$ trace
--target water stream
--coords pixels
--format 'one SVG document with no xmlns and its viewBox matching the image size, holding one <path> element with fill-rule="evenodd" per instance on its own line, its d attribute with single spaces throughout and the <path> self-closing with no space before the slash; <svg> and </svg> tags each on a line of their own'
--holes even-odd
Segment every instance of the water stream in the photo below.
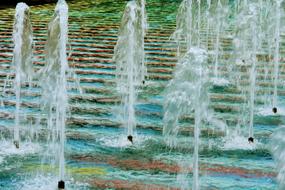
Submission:
<svg viewBox="0 0 285 190">
<path fill-rule="evenodd" d="M 130 141 L 132 141 L 132 138 L 136 135 L 134 130 L 136 126 L 135 109 L 135 105 L 137 97 L 137 90 L 139 86 L 143 84 L 145 79 L 146 73 L 146 68 L 144 62 L 144 38 L 147 25 L 146 21 L 145 4 L 144 0 L 140 1 L 131 1 L 127 3 L 123 17 L 121 23 L 118 40 L 114 50 L 115 52 L 112 60 L 116 63 L 116 79 L 117 89 L 120 95 L 122 100 L 120 113 L 123 126 L 127 128 L 127 135 Z"/>
<path fill-rule="evenodd" d="M 13 33 L 14 50 L 13 51 L 13 65 L 15 69 L 15 77 L 14 82 L 16 98 L 15 124 L 14 131 L 14 144 L 18 149 L 20 145 L 20 129 L 21 123 L 20 119 L 21 115 L 21 110 L 20 108 L 21 104 L 21 100 L 20 96 L 21 92 L 21 84 L 25 81 L 31 82 L 33 74 L 32 59 L 32 50 L 33 52 L 32 46 L 33 42 L 32 29 L 29 16 L 29 7 L 24 3 L 19 3 L 16 8 L 15 19 Z"/>
</svg>

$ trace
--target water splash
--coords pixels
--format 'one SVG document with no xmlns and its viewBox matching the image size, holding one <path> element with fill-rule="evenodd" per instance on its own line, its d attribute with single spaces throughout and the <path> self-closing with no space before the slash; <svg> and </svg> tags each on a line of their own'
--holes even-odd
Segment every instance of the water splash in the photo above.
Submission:
<svg viewBox="0 0 285 190">
<path fill-rule="evenodd" d="M 106 136 L 99 138 L 98 137 L 98 142 L 103 145 L 108 147 L 119 148 L 137 147 L 139 147 L 143 145 L 144 143 L 150 139 L 152 138 L 147 136 L 141 135 L 135 135 L 134 138 L 134 142 L 132 143 L 126 139 L 125 135 L 119 135 L 121 136 L 115 135 L 117 136 L 112 136 L 106 137 Z"/>
<path fill-rule="evenodd" d="M 248 142 L 248 138 L 240 134 L 240 132 L 236 131 L 234 131 L 232 132 L 222 139 L 223 144 L 221 148 L 224 150 L 254 150 L 261 146 L 261 142 L 260 144 L 256 139 L 253 144 Z"/>
<path fill-rule="evenodd" d="M 23 141 L 20 149 L 17 149 L 14 145 L 14 144 L 7 140 L 4 139 L 0 141 L 1 145 L 0 150 L 0 155 L 4 157 L 14 155 L 21 155 L 34 154 L 40 152 L 41 148 L 39 144 L 38 143 L 34 143 L 30 141 Z"/>
<path fill-rule="evenodd" d="M 146 27 L 147 27 L 145 15 L 144 4 L 146 2 L 142 1 L 131 1 L 127 3 L 123 17 L 119 33 L 119 37 L 116 46 L 115 45 L 113 60 L 116 64 L 116 77 L 117 89 L 122 99 L 122 116 L 123 124 L 127 129 L 127 135 L 134 136 L 134 131 L 136 124 L 135 114 L 135 110 L 134 106 L 136 101 L 137 94 L 137 90 L 138 86 L 142 84 L 145 78 L 147 72 L 146 68 L 144 64 L 144 38 Z"/>
<path fill-rule="evenodd" d="M 20 109 L 21 101 L 20 103 L 21 83 L 26 80 L 31 82 L 33 74 L 32 51 L 33 50 L 32 45 L 33 43 L 32 28 L 29 17 L 29 7 L 24 3 L 18 3 L 16 7 L 15 19 L 13 31 L 13 40 L 14 44 L 13 57 L 13 65 L 15 68 L 15 76 L 14 85 L 16 97 L 15 125 L 14 128 L 14 143 L 17 148 L 19 148 L 20 138 L 20 130 L 19 132 L 20 124 Z"/>
<path fill-rule="evenodd" d="M 57 188 L 57 186 L 53 182 L 57 180 L 57 177 L 53 175 L 43 175 L 39 174 L 35 176 L 31 176 L 33 175 L 27 177 L 21 181 L 16 185 L 16 189 L 29 190 L 35 189 L 40 190 L 56 190 Z M 67 181 L 66 182 L 66 189 L 71 190 L 78 190 L 78 189 L 82 190 L 86 190 L 90 189 L 89 185 L 88 184 L 76 182 L 76 181 L 72 179 Z"/>
<path fill-rule="evenodd" d="M 259 108 L 257 114 L 261 116 L 285 116 L 285 109 L 282 107 L 278 107 L 278 111 L 277 113 L 273 113 L 271 105 L 270 107 L 263 107 Z"/>
</svg>

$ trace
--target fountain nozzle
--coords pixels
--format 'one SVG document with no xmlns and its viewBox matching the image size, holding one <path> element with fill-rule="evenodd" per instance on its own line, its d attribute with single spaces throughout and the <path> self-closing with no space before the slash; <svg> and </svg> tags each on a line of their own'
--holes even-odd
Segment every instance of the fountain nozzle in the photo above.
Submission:
<svg viewBox="0 0 285 190">
<path fill-rule="evenodd" d="M 58 182 L 58 190 L 64 190 L 65 188 L 65 182 L 61 180 L 61 181 Z"/>
<path fill-rule="evenodd" d="M 16 148 L 19 149 L 19 141 L 16 140 L 13 142 Z"/>
<path fill-rule="evenodd" d="M 133 143 L 133 137 L 134 136 L 130 135 L 126 138 L 132 143 Z"/>
<path fill-rule="evenodd" d="M 253 137 L 249 137 L 248 140 L 249 143 L 254 143 L 254 138 Z"/>
<path fill-rule="evenodd" d="M 272 112 L 276 114 L 277 112 L 277 107 L 273 107 L 272 110 Z"/>
</svg>

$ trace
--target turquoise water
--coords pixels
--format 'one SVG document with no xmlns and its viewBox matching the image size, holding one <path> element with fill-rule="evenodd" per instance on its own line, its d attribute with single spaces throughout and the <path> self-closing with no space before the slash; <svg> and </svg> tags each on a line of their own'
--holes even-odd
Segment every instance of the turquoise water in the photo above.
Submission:
<svg viewBox="0 0 285 190">
<path fill-rule="evenodd" d="M 179 172 L 179 162 L 185 160 L 192 163 L 193 141 L 193 118 L 184 118 L 181 122 L 183 129 L 178 137 L 178 144 L 177 148 L 171 148 L 166 145 L 162 137 L 164 88 L 171 77 L 176 61 L 175 54 L 176 50 L 174 44 L 168 39 L 175 29 L 175 18 L 180 1 L 174 0 L 153 0 L 147 1 L 147 8 L 149 28 L 145 41 L 148 75 L 146 85 L 139 89 L 139 98 L 136 106 L 137 126 L 138 135 L 135 139 L 135 145 L 130 145 L 126 140 L 125 129 L 120 126 L 118 95 L 115 89 L 115 65 L 112 61 L 113 49 L 117 39 L 117 34 L 126 1 L 96 0 L 75 0 L 69 2 L 69 40 L 72 51 L 69 63 L 74 68 L 84 93 L 80 94 L 76 91 L 74 81 L 69 81 L 70 112 L 68 118 L 66 150 L 67 189 L 180 189 L 180 184 L 176 177 Z M 221 189 L 238 190 L 244 189 L 253 190 L 267 190 L 277 189 L 275 165 L 268 146 L 272 132 L 282 121 L 281 116 L 258 116 L 256 113 L 254 129 L 256 138 L 260 144 L 254 149 L 243 147 L 248 142 L 246 138 L 242 139 L 245 143 L 239 139 L 228 144 L 229 140 L 219 131 L 213 131 L 207 126 L 202 127 L 200 150 L 200 180 L 201 189 L 209 190 L 217 190 Z M 38 87 L 26 88 L 22 98 L 22 138 L 28 142 L 23 142 L 23 149 L 21 153 L 14 150 L 10 142 L 9 131 L 13 126 L 14 105 L 15 99 L 12 88 L 7 88 L 12 92 L 2 96 L 5 106 L 0 108 L 1 125 L 0 158 L 0 189 L 11 190 L 19 189 L 40 190 L 56 189 L 58 168 L 52 168 L 47 160 L 41 160 L 45 151 L 44 131 L 40 130 L 44 125 L 36 120 L 41 116 L 39 108 L 41 91 Z M 211 106 L 219 118 L 224 118 L 233 132 L 236 127 L 236 121 L 239 117 L 237 109 L 242 101 L 235 98 L 240 96 L 240 92 L 233 86 L 226 87 L 212 87 L 211 92 L 212 101 Z M 12 58 L 12 30 L 14 9 L 9 8 L 0 10 L 0 66 L 2 70 L 0 78 L 2 87 Z M 53 14 L 54 4 L 48 4 L 41 6 L 31 6 L 31 18 L 34 29 L 34 38 L 36 42 L 35 60 L 40 68 L 43 64 L 44 46 L 47 24 Z M 37 140 L 29 140 L 27 132 L 31 128 L 35 128 Z M 191 171 L 185 181 L 191 185 L 192 181 Z M 280 88 L 280 95 L 285 94 L 284 89 Z M 267 88 L 263 86 L 261 90 Z"/>
</svg>

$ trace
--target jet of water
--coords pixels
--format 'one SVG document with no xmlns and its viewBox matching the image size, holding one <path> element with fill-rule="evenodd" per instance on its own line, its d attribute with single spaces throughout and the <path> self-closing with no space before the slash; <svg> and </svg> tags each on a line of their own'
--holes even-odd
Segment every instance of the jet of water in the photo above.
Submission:
<svg viewBox="0 0 285 190">
<path fill-rule="evenodd" d="M 15 74 L 14 86 L 15 90 L 16 98 L 15 124 L 14 131 L 14 143 L 17 148 L 19 148 L 20 134 L 19 127 L 20 129 L 20 104 L 21 82 L 27 80 L 31 82 L 33 74 L 32 52 L 33 48 L 32 46 L 33 42 L 32 27 L 30 22 L 29 7 L 24 3 L 18 3 L 16 7 L 15 19 L 13 33 L 14 50 L 13 51 L 13 65 L 15 68 L 16 73 Z"/>
<path fill-rule="evenodd" d="M 49 150 L 51 151 L 52 155 L 55 159 L 59 161 L 59 185 L 64 185 L 65 174 L 64 151 L 65 137 L 66 115 L 68 108 L 67 83 L 67 72 L 69 72 L 69 68 L 67 60 L 67 49 L 66 45 L 68 40 L 68 6 L 64 0 L 59 0 L 55 8 L 55 12 L 51 21 L 48 26 L 48 36 L 46 50 L 46 64 L 39 73 L 42 75 L 40 82 L 42 89 L 42 98 L 43 102 L 42 107 L 43 110 L 47 110 L 48 131 L 50 131 L 48 138 Z"/>
<path fill-rule="evenodd" d="M 278 86 L 279 71 L 280 47 L 280 33 L 281 15 L 281 2 L 282 4 L 283 0 L 277 0 L 275 3 L 276 7 L 276 11 L 275 9 L 276 14 L 275 19 L 275 26 L 274 47 L 274 83 L 273 100 L 272 105 L 273 103 L 273 107 L 277 107 L 277 106 Z"/>
<path fill-rule="evenodd" d="M 144 62 L 145 53 L 144 52 L 144 38 L 147 25 L 146 20 L 145 8 L 145 4 L 144 0 L 140 1 L 131 1 L 127 3 L 119 32 L 119 37 L 116 46 L 115 45 L 113 60 L 116 64 L 116 77 L 117 89 L 122 99 L 122 114 L 123 124 L 127 129 L 127 134 L 130 139 L 134 134 L 134 130 L 136 125 L 135 114 L 135 105 L 137 94 L 136 90 L 138 86 L 142 84 L 145 78 L 147 71 Z"/>
<path fill-rule="evenodd" d="M 178 45 L 177 50 L 177 57 L 181 57 L 182 56 L 184 51 L 182 50 L 184 49 L 183 44 L 184 40 L 186 43 L 186 49 L 189 50 L 193 44 L 193 37 L 196 43 L 196 38 L 192 36 L 194 36 L 194 32 L 195 28 L 193 22 L 193 16 L 192 11 L 193 1 L 191 0 L 183 0 L 179 7 L 178 12 L 176 18 L 176 29 L 172 36 L 172 37 L 177 44 Z"/>
<path fill-rule="evenodd" d="M 214 72 L 215 78 L 218 78 L 218 73 L 219 75 L 218 71 L 219 61 L 220 50 L 219 52 L 220 46 L 220 37 L 222 26 L 222 19 L 224 19 L 224 15 L 220 14 L 222 13 L 223 6 L 220 0 L 218 1 L 217 10 L 217 15 L 216 32 L 215 49 L 215 65 Z"/>
<path fill-rule="evenodd" d="M 165 114 L 163 119 L 164 123 L 163 133 L 167 140 L 170 145 L 175 145 L 175 138 L 178 132 L 179 128 L 178 126 L 179 118 L 184 115 L 190 115 L 194 112 L 194 120 L 195 124 L 194 129 L 194 143 L 193 180 L 193 184 L 192 186 L 194 190 L 199 190 L 199 171 L 198 166 L 199 152 L 198 154 L 199 146 L 199 136 L 202 120 L 208 120 L 208 104 L 209 100 L 208 93 L 209 82 L 208 78 L 207 59 L 207 53 L 205 50 L 198 48 L 190 48 L 190 49 L 181 60 L 177 63 L 174 75 L 174 78 L 170 82 L 167 87 L 166 93 L 167 93 L 164 105 Z"/>
<path fill-rule="evenodd" d="M 262 25 L 260 17 L 264 8 L 259 5 L 263 5 L 255 2 L 249 3 L 243 2 L 243 4 L 237 17 L 237 30 L 234 41 L 235 48 L 236 64 L 239 69 L 245 69 L 248 71 L 249 79 L 249 85 L 247 89 L 244 93 L 248 92 L 248 94 L 244 96 L 247 97 L 248 102 L 248 106 L 244 106 L 242 110 L 242 119 L 246 118 L 250 121 L 244 125 L 248 125 L 248 134 L 249 138 L 253 138 L 254 134 L 253 129 L 254 119 L 256 92 L 256 64 L 258 63 L 257 58 L 258 52 L 262 51 L 262 43 L 265 39 L 263 35 L 256 35 L 258 34 L 262 34 L 262 29 L 260 26 Z M 249 115 L 249 118 L 246 116 Z"/>
</svg>

